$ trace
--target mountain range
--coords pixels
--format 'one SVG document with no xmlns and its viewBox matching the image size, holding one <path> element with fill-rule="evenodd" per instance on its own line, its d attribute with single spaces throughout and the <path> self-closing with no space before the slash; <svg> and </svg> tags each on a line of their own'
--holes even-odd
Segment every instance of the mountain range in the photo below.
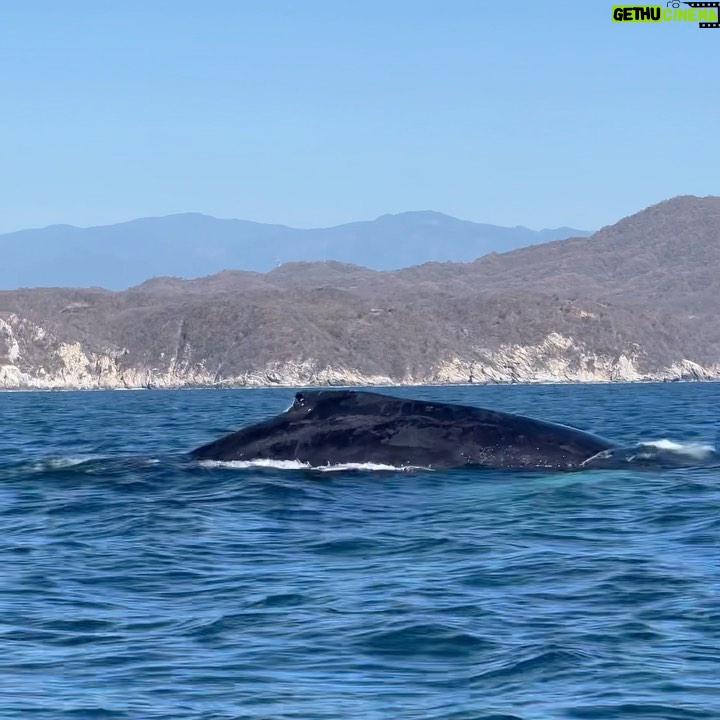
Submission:
<svg viewBox="0 0 720 720">
<path fill-rule="evenodd" d="M 230 269 L 194 280 L 158 276 L 119 293 L 100 288 L 39 288 L 0 292 L 0 387 L 70 388 L 424 383 L 433 382 L 483 382 L 720 379 L 720 198 L 683 196 L 654 205 L 588 237 L 553 241 L 504 253 L 491 253 L 469 263 L 431 262 L 394 271 L 382 271 L 336 261 L 286 263 L 266 273 Z"/>
<path fill-rule="evenodd" d="M 536 231 L 523 227 L 505 227 L 464 221 L 438 212 L 422 211 L 382 216 L 372 221 L 356 222 L 320 229 L 303 229 L 231 219 L 221 219 L 194 213 L 139 219 L 112 225 L 82 228 L 62 224 L 0 235 L 0 288 L 64 286 L 97 286 L 118 290 L 137 284 L 150 277 L 161 275 L 189 279 L 211 274 L 226 269 L 240 269 L 263 272 L 290 261 L 320 261 L 331 260 L 362 265 L 379 270 L 390 270 L 433 261 L 469 261 L 490 252 L 502 252 L 538 243 L 575 236 L 587 236 L 588 232 L 566 227 Z"/>
</svg>

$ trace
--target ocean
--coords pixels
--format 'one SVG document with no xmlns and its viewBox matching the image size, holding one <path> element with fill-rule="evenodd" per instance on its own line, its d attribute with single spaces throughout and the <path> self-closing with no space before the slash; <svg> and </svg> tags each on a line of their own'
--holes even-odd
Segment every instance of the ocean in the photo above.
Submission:
<svg viewBox="0 0 720 720">
<path fill-rule="evenodd" d="M 443 471 L 335 471 L 202 465 L 189 462 L 184 453 L 242 425 L 285 410 L 294 398 L 292 389 L 0 393 L 0 718 L 224 720 L 233 718 L 405 720 L 720 719 L 720 468 L 710 465 L 665 469 L 631 468 L 568 473 L 479 469 Z M 390 389 L 395 394 L 491 407 L 571 424 L 623 442 L 658 441 L 689 451 L 716 443 L 720 384 L 655 384 L 432 387 Z"/>
</svg>

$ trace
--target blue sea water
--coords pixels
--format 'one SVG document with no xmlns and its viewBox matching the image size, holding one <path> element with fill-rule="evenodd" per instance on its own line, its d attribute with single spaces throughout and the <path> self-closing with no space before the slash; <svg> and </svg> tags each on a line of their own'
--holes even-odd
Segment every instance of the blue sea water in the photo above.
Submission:
<svg viewBox="0 0 720 720">
<path fill-rule="evenodd" d="M 3 393 L 0 401 L 0 718 L 135 719 L 325 718 L 489 720 L 602 719 L 714 720 L 720 717 L 720 470 L 707 466 L 651 470 L 632 468 L 565 473 L 495 470 L 326 472 L 202 466 L 186 461 L 183 453 L 243 424 L 285 410 L 293 400 L 291 389 L 66 393 Z M 573 424 L 625 442 L 666 439 L 690 447 L 715 442 L 720 384 L 660 384 L 656 385 L 512 386 L 393 389 L 396 394 L 493 407 Z"/>
</svg>

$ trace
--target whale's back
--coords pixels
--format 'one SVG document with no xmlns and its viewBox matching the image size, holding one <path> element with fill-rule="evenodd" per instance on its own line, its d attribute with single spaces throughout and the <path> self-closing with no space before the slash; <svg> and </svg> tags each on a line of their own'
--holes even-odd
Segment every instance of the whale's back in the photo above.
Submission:
<svg viewBox="0 0 720 720">
<path fill-rule="evenodd" d="M 274 418 L 249 426 L 194 451 L 192 457 L 199 460 L 295 460 L 315 466 L 370 462 L 396 466 L 453 467 L 467 465 L 502 467 L 530 467 L 573 468 L 600 452 L 616 447 L 612 442 L 571 427 L 489 409 L 397 397 L 377 393 L 342 390 L 299 391 L 290 409 Z"/>
</svg>

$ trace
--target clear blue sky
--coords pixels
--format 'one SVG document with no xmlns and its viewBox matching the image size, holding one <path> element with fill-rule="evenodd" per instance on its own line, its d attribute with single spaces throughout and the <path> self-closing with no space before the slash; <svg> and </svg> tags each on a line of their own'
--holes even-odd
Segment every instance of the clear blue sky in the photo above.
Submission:
<svg viewBox="0 0 720 720">
<path fill-rule="evenodd" d="M 436 0 L 253 0 L 121 0 L 26 0 L 1 4 L 0 16 L 0 232 L 59 223 L 90 225 L 189 211 L 304 227 L 323 226 L 407 210 L 432 209 L 470 220 L 536 228 L 563 225 L 594 229 L 670 196 L 720 194 L 720 32 L 678 23 L 620 25 L 611 21 L 611 2 Z"/>
</svg>

